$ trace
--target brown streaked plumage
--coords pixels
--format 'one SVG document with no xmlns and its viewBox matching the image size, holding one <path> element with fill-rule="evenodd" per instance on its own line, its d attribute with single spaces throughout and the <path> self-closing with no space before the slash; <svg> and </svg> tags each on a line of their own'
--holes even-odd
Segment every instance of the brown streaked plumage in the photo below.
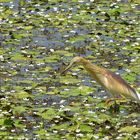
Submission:
<svg viewBox="0 0 140 140">
<path fill-rule="evenodd" d="M 93 64 L 89 61 L 82 57 L 76 56 L 78 57 L 74 57 L 71 61 L 67 68 L 61 73 L 63 73 L 69 69 L 75 64 L 79 64 L 83 65 L 83 66 L 90 74 L 94 79 L 95 80 L 101 85 L 108 91 L 114 96 L 112 97 L 118 97 L 118 95 L 121 95 L 122 97 L 136 99 L 136 100 L 140 100 L 140 94 L 135 91 L 129 84 L 118 75 L 117 75 L 114 73 L 104 68 L 99 67 Z"/>
</svg>

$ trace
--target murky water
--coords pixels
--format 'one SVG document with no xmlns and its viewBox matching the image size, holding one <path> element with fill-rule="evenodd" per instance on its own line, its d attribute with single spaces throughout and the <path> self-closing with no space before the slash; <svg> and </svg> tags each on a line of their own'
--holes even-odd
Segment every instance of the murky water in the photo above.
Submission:
<svg viewBox="0 0 140 140">
<path fill-rule="evenodd" d="M 116 139 L 120 129 L 128 123 L 128 119 L 133 119 L 134 112 L 136 120 L 130 126 L 136 125 L 139 129 L 138 118 L 139 106 L 134 103 L 121 104 L 120 111 L 117 115 L 112 117 L 111 111 L 102 104 L 102 100 L 110 96 L 105 90 L 95 83 L 85 71 L 82 67 L 77 67 L 72 69 L 64 76 L 60 76 L 60 71 L 70 62 L 71 58 L 78 55 L 86 57 L 94 63 L 116 72 L 120 74 L 139 91 L 140 82 L 139 65 L 140 61 L 139 56 L 140 49 L 139 45 L 140 41 L 140 15 L 139 17 L 140 3 L 137 1 L 132 1 L 122 0 L 114 2 L 110 1 L 63 1 L 30 1 L 17 0 L 13 1 L 0 2 L 0 10 L 1 14 L 0 19 L 1 30 L 0 35 L 0 91 L 2 122 L 0 122 L 0 126 L 4 125 L 3 132 L 7 131 L 7 136 L 2 135 L 0 138 L 9 139 L 9 135 L 14 139 L 20 138 L 25 135 L 23 139 L 28 135 L 28 138 L 34 138 L 39 139 L 37 135 L 43 139 L 48 133 L 48 139 L 58 139 L 62 138 L 63 129 L 66 129 L 70 134 L 63 139 L 77 137 L 80 133 L 77 129 L 81 129 L 81 133 L 86 134 L 82 138 L 88 137 L 93 140 L 94 136 L 93 133 L 95 127 L 90 128 L 91 122 L 98 128 L 108 125 L 114 129 L 113 137 L 105 131 L 99 133 Z M 134 133 L 132 137 L 138 137 L 138 132 L 134 130 Z M 111 119 L 102 118 L 105 113 Z M 56 127 L 62 124 L 69 125 L 66 127 Z M 93 118 L 97 116 L 97 123 Z M 97 135 L 103 139 L 104 136 Z M 122 122 L 120 126 L 117 122 Z M 114 121 L 116 116 L 118 120 Z M 132 113 L 132 117 L 128 115 Z M 118 125 L 118 129 L 114 127 Z M 57 129 L 58 133 L 54 133 Z M 84 126 L 82 122 L 85 122 Z"/>
</svg>

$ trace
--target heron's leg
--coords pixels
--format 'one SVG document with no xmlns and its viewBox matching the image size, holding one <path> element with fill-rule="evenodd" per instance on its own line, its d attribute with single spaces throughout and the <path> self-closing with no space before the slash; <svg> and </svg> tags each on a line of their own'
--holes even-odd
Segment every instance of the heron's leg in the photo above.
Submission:
<svg viewBox="0 0 140 140">
<path fill-rule="evenodd" d="M 108 105 L 113 101 L 114 103 L 115 98 L 109 98 L 105 100 L 105 104 Z"/>
<path fill-rule="evenodd" d="M 105 104 L 107 105 L 113 102 L 118 103 L 122 102 L 126 102 L 126 99 L 124 98 L 109 98 L 105 100 Z"/>
</svg>

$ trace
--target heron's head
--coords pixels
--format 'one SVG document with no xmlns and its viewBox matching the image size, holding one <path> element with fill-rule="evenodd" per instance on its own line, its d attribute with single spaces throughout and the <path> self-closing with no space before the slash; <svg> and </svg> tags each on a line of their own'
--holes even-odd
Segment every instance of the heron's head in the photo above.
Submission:
<svg viewBox="0 0 140 140">
<path fill-rule="evenodd" d="M 73 66 L 77 64 L 81 64 L 82 63 L 82 59 L 84 58 L 78 56 L 76 57 L 74 57 L 71 61 L 70 63 L 61 74 L 65 73 L 65 72 L 71 68 Z"/>
</svg>

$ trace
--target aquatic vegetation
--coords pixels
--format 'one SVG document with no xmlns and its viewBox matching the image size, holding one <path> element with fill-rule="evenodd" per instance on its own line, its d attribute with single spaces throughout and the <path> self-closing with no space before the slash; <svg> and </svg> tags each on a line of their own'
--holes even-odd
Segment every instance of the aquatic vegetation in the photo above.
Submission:
<svg viewBox="0 0 140 140">
<path fill-rule="evenodd" d="M 129 101 L 118 103 L 118 108 L 114 108 L 113 104 L 109 107 L 105 106 L 104 101 L 109 95 L 98 85 L 93 81 L 89 77 L 82 67 L 76 67 L 63 76 L 60 76 L 60 72 L 64 69 L 73 56 L 81 55 L 86 57 L 96 63 L 120 74 L 125 79 L 139 92 L 140 78 L 139 72 L 140 68 L 140 36 L 139 38 L 140 28 L 139 11 L 140 3 L 138 0 L 132 1 L 125 1 L 121 0 L 114 3 L 110 1 L 92 1 L 94 0 L 87 1 L 75 0 L 69 1 L 63 0 L 34 1 L 36 0 L 24 1 L 2 0 L 0 3 L 0 54 L 0 139 L 53 139 L 57 140 L 64 139 L 138 139 L 140 136 L 140 106 L 135 102 Z"/>
</svg>

